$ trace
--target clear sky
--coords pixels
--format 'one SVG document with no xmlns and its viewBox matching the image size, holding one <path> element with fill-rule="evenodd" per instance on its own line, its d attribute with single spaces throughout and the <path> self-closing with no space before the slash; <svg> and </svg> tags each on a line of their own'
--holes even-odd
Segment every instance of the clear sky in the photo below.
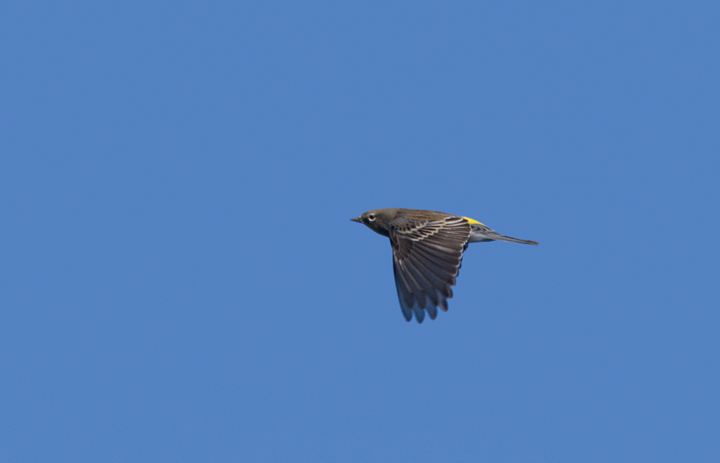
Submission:
<svg viewBox="0 0 720 463">
<path fill-rule="evenodd" d="M 637 462 L 720 462 L 720 8 L 717 2 L 373 2 L 10 2 L 0 5 L 0 458 L 1 462 L 243 462 Z M 367 210 L 387 207 L 433 209 L 472 217 L 507 235 L 541 242 L 538 247 L 496 242 L 470 245 L 448 311 L 420 325 L 404 321 L 396 296 L 389 240 L 349 220 Z"/>
</svg>

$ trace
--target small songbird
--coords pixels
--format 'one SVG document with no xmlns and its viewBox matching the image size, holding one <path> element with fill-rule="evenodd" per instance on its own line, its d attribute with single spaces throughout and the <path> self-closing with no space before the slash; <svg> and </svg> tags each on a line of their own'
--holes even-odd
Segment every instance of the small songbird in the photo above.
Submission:
<svg viewBox="0 0 720 463">
<path fill-rule="evenodd" d="M 485 225 L 470 218 L 434 211 L 393 208 L 368 211 L 351 220 L 365 225 L 377 233 L 389 237 L 393 251 L 393 269 L 399 301 L 405 320 L 410 321 L 414 312 L 418 323 L 422 323 L 426 309 L 431 319 L 436 319 L 438 306 L 444 311 L 448 310 L 447 299 L 452 298 L 452 290 L 461 266 L 462 256 L 469 243 L 492 241 L 497 240 L 534 245 L 538 242 L 513 238 L 499 234 Z"/>
</svg>

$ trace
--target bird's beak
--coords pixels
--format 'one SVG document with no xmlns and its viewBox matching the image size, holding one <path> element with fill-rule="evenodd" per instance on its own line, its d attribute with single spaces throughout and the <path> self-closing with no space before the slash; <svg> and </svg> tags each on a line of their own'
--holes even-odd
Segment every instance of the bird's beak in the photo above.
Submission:
<svg viewBox="0 0 720 463">
<path fill-rule="evenodd" d="M 362 221 L 361 217 L 357 217 L 355 218 L 351 218 L 350 220 L 358 223 L 362 223 Z"/>
</svg>

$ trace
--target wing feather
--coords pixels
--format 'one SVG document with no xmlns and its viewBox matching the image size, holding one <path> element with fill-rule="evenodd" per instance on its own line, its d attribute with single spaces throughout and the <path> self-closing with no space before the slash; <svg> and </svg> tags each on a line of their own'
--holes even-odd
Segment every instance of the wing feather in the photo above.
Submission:
<svg viewBox="0 0 720 463">
<path fill-rule="evenodd" d="M 412 318 L 413 311 L 419 324 L 424 318 L 426 309 L 431 319 L 437 317 L 437 306 L 447 312 L 447 300 L 453 296 L 451 287 L 455 284 L 462 260 L 462 255 L 471 233 L 471 226 L 465 218 L 449 216 L 436 220 L 420 220 L 404 217 L 390 229 L 390 238 L 393 249 L 394 271 L 397 289 L 403 314 L 408 321 Z"/>
<path fill-rule="evenodd" d="M 409 287 L 402 272 L 398 269 L 398 265 L 396 261 L 394 261 L 393 269 L 396 283 L 396 287 L 402 311 L 405 318 L 409 322 L 412 318 L 412 313 L 411 308 L 414 304 L 412 292 Z"/>
</svg>

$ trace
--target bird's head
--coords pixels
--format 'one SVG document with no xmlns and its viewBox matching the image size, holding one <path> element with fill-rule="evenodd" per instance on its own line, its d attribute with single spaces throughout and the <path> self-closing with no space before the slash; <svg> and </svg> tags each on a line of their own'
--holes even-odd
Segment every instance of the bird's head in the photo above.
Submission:
<svg viewBox="0 0 720 463">
<path fill-rule="evenodd" d="M 397 214 L 397 208 L 391 209 L 383 209 L 367 211 L 358 217 L 350 219 L 351 220 L 365 225 L 377 233 L 385 236 L 389 236 L 389 230 L 390 222 L 394 219 Z"/>
</svg>

